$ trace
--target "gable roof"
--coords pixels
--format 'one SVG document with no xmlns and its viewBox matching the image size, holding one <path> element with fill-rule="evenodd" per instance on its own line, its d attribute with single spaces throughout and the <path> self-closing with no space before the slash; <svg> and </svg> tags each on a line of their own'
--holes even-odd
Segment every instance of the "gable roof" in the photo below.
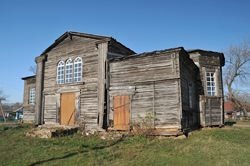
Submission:
<svg viewBox="0 0 250 166">
<path fill-rule="evenodd" d="M 45 54 L 47 53 L 55 47 L 65 39 L 68 37 L 72 38 L 72 36 L 76 36 L 89 38 L 93 39 L 102 40 L 110 40 L 111 38 L 111 37 L 96 35 L 84 33 L 69 31 L 66 32 L 54 41 L 55 42 L 51 44 L 48 48 L 43 51 L 41 55 Z"/>
<path fill-rule="evenodd" d="M 44 50 L 40 56 L 41 56 L 49 52 L 50 51 L 59 44 L 65 39 L 68 37 L 70 37 L 72 40 L 72 36 L 75 36 L 89 38 L 99 40 L 101 42 L 106 42 L 113 41 L 117 43 L 125 48 L 129 50 L 133 53 L 134 53 L 134 51 L 125 46 L 119 42 L 115 39 L 111 37 L 107 36 L 96 35 L 92 34 L 76 32 L 70 31 L 68 31 L 66 32 L 54 41 L 55 42 L 51 44 L 48 48 Z"/>
</svg>

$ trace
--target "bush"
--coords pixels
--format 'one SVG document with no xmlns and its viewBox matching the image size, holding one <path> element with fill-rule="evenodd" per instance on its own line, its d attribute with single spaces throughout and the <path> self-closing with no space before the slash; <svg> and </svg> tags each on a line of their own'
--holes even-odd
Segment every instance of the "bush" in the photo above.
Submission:
<svg viewBox="0 0 250 166">
<path fill-rule="evenodd" d="M 150 113 L 146 113 L 146 116 L 144 117 L 140 117 L 142 116 L 138 115 L 138 121 L 133 122 L 131 126 L 132 131 L 131 132 L 132 135 L 135 135 L 148 136 L 152 135 L 154 131 L 154 117 L 151 112 Z"/>
</svg>

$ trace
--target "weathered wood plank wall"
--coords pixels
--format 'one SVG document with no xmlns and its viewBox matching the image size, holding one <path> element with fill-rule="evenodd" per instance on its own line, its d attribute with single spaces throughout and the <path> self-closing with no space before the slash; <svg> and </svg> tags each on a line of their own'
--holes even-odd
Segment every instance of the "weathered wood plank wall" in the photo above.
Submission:
<svg viewBox="0 0 250 166">
<path fill-rule="evenodd" d="M 80 92 L 79 97 L 76 101 L 76 107 L 78 113 L 76 118 L 78 122 L 83 121 L 88 124 L 90 128 L 95 128 L 97 124 L 98 112 L 98 76 L 98 51 L 96 45 L 97 40 L 93 39 L 88 39 L 81 37 L 73 36 L 72 40 L 68 37 L 62 42 L 54 48 L 49 52 L 47 60 L 45 64 L 44 81 L 44 118 L 45 122 L 59 122 L 60 98 L 60 93 L 65 92 L 69 92 L 74 91 L 79 94 Z M 83 61 L 83 81 L 79 83 L 66 84 L 58 85 L 56 81 L 57 67 L 58 62 L 61 60 L 66 61 L 69 57 L 73 60 L 78 57 L 81 57 Z"/>
<path fill-rule="evenodd" d="M 131 119 L 133 123 L 139 121 L 143 118 L 145 118 L 148 114 L 152 115 L 155 127 L 164 128 L 180 128 L 180 105 L 179 72 L 179 68 L 178 51 L 171 51 L 169 52 L 160 53 L 155 52 L 150 54 L 144 55 L 137 55 L 128 59 L 113 61 L 110 62 L 110 86 L 109 90 L 110 102 L 109 119 L 112 123 L 113 119 L 113 97 L 119 95 L 131 95 Z"/>
<path fill-rule="evenodd" d="M 88 129 L 103 128 L 103 118 L 105 113 L 106 103 L 105 98 L 106 90 L 106 86 L 105 86 L 107 78 L 106 74 L 107 58 L 112 58 L 118 55 L 121 57 L 135 53 L 112 38 L 98 37 L 88 37 L 71 35 L 67 37 L 57 45 L 47 52 L 47 59 L 44 68 L 43 102 L 44 120 L 47 123 L 60 123 L 60 99 L 61 93 L 70 92 L 75 92 L 76 96 L 76 101 L 75 105 L 76 109 L 75 119 L 78 121 L 75 123 L 84 123 L 87 130 Z M 68 83 L 58 85 L 56 79 L 57 69 L 57 65 L 60 60 L 65 61 L 70 58 L 73 60 L 78 57 L 81 57 L 83 62 L 83 67 L 82 82 L 66 84 Z"/>
</svg>

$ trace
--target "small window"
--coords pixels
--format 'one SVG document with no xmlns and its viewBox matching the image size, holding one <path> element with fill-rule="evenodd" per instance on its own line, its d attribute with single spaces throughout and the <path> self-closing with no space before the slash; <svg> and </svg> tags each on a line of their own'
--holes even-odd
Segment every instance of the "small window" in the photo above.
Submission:
<svg viewBox="0 0 250 166">
<path fill-rule="evenodd" d="M 57 66 L 57 84 L 64 84 L 64 62 L 62 61 L 60 61 Z"/>
<path fill-rule="evenodd" d="M 73 79 L 73 64 L 71 59 L 69 59 L 66 61 L 65 72 L 65 83 L 72 83 Z"/>
<path fill-rule="evenodd" d="M 77 57 L 74 61 L 74 82 L 81 82 L 82 80 L 82 59 L 79 57 Z"/>
<path fill-rule="evenodd" d="M 30 88 L 29 93 L 29 104 L 30 104 L 34 105 L 35 103 L 35 88 Z"/>
<path fill-rule="evenodd" d="M 215 78 L 215 76 L 214 72 L 207 72 L 206 75 L 206 80 L 207 92 L 208 96 L 215 96 L 216 94 Z"/>
</svg>

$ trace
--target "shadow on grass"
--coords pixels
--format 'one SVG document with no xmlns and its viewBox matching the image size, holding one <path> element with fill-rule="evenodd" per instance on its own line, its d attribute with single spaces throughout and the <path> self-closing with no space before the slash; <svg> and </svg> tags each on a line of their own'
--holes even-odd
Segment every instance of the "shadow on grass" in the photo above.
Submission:
<svg viewBox="0 0 250 166">
<path fill-rule="evenodd" d="M 30 166 L 34 166 L 48 162 L 52 161 L 57 160 L 68 158 L 76 155 L 80 153 L 78 152 L 72 152 L 74 153 L 70 153 L 66 155 L 59 157 L 55 157 L 48 159 L 40 161 L 30 164 Z"/>
<path fill-rule="evenodd" d="M 111 147 L 123 141 L 126 136 L 124 134 L 122 137 L 118 139 L 113 141 L 110 143 L 106 145 L 102 145 L 92 146 L 94 147 L 87 145 L 81 145 L 79 150 L 80 151 L 76 152 L 69 153 L 63 156 L 59 157 L 54 157 L 44 160 L 40 160 L 42 161 L 35 162 L 29 165 L 30 166 L 34 166 L 46 163 L 52 161 L 64 159 L 72 157 L 79 154 L 86 153 L 89 151 L 94 150 L 99 150 Z"/>
<path fill-rule="evenodd" d="M 226 126 L 232 126 L 237 123 L 234 121 L 228 121 L 223 124 Z"/>
</svg>

